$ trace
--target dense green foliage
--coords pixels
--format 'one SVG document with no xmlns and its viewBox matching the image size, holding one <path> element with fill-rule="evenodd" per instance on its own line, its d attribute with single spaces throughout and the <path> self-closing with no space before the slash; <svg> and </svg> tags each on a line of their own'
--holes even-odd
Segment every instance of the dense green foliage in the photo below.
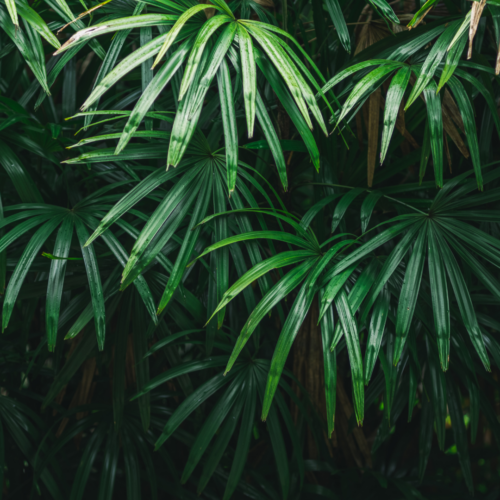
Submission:
<svg viewBox="0 0 500 500">
<path fill-rule="evenodd" d="M 0 499 L 47 499 L 299 499 L 437 499 L 498 498 L 500 429 L 500 168 L 499 141 L 500 5 L 499 0 L 426 2 L 373 0 L 298 0 L 276 4 L 269 0 L 199 3 L 194 0 L 109 0 L 101 4 L 61 0 L 0 0 L 0 288 L 1 300 Z"/>
</svg>

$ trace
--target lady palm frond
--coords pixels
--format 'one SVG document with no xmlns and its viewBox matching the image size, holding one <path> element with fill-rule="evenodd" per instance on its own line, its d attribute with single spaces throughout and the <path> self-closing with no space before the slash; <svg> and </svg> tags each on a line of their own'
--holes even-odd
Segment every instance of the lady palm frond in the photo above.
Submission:
<svg viewBox="0 0 500 500">
<path fill-rule="evenodd" d="M 2 316 L 0 406 L 0 494 L 12 498 L 152 498 L 211 498 L 416 497 L 491 498 L 497 483 L 494 467 L 500 441 L 498 410 L 500 268 L 499 159 L 494 145 L 500 130 L 497 106 L 499 19 L 495 3 L 400 5 L 377 0 L 355 4 L 331 0 L 306 2 L 157 0 L 84 4 L 70 0 L 35 2 L 5 0 L 0 7 L 0 291 Z"/>
<path fill-rule="evenodd" d="M 95 37 L 112 31 L 173 24 L 172 29 L 167 33 L 152 40 L 125 59 L 103 78 L 81 108 L 86 110 L 121 78 L 140 64 L 157 54 L 153 67 L 159 64 L 169 49 L 170 55 L 161 69 L 149 84 L 133 111 L 124 129 L 115 153 L 120 153 L 127 144 L 155 100 L 186 60 L 186 65 L 177 97 L 180 102 L 171 135 L 166 167 L 179 164 L 194 133 L 202 108 L 202 104 L 216 74 L 221 88 L 220 95 L 232 95 L 226 59 L 230 61 L 242 79 L 244 91 L 244 103 L 249 137 L 252 137 L 256 111 L 256 76 L 254 39 L 260 46 L 279 73 L 308 127 L 313 128 L 309 115 L 310 111 L 326 135 L 325 122 L 313 94 L 303 76 L 314 82 L 314 78 L 303 64 L 298 68 L 294 60 L 297 56 L 290 49 L 275 33 L 281 34 L 282 30 L 251 20 L 236 20 L 226 3 L 222 2 L 221 6 L 214 7 L 220 12 L 199 26 L 201 11 L 211 8 L 206 4 L 195 5 L 186 10 L 181 16 L 148 14 L 101 23 L 76 33 L 54 54 L 59 54 Z M 221 109 L 228 109 L 223 115 L 225 135 L 227 146 L 226 156 L 232 170 L 237 171 L 237 145 L 231 134 L 235 127 L 234 106 L 221 99 Z M 235 175 L 229 175 L 228 188 L 231 193 L 234 189 Z M 296 45 L 311 64 L 316 66 L 300 45 Z M 228 55 L 239 45 L 240 59 L 238 52 Z M 197 35 L 192 34 L 194 27 L 200 27 Z M 172 45 L 184 40 L 179 47 Z M 166 11 L 176 12 L 171 8 Z"/>
</svg>

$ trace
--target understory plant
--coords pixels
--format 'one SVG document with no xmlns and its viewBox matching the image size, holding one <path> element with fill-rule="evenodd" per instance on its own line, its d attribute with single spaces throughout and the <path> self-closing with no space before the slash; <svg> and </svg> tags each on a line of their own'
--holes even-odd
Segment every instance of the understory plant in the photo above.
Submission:
<svg viewBox="0 0 500 500">
<path fill-rule="evenodd" d="M 395 1 L 377 0 L 210 0 L 108 0 L 99 4 L 73 0 L 0 0 L 0 360 L 0 499 L 276 499 L 497 499 L 500 495 L 500 166 L 499 142 L 500 5 L 498 0 Z"/>
</svg>

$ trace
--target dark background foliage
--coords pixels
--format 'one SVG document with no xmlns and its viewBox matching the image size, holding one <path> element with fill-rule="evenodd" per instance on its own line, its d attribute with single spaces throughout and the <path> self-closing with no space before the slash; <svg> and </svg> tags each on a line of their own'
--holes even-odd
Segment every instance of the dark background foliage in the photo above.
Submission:
<svg viewBox="0 0 500 500">
<path fill-rule="evenodd" d="M 242 1 L 199 4 L 191 0 L 113 0 L 102 4 L 60 0 L 0 0 L 0 292 L 2 311 L 0 406 L 0 497 L 11 499 L 163 498 L 344 499 L 497 499 L 500 495 L 500 324 L 499 99 L 500 7 L 497 2 L 351 0 Z"/>
</svg>

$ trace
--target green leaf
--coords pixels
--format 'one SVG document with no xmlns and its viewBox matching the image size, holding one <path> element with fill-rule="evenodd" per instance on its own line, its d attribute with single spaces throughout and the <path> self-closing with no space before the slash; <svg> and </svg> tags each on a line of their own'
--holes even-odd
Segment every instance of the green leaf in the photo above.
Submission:
<svg viewBox="0 0 500 500">
<path fill-rule="evenodd" d="M 318 148 L 315 140 L 308 126 L 306 121 L 297 107 L 288 91 L 272 65 L 262 56 L 260 52 L 255 49 L 257 63 L 269 82 L 272 86 L 278 98 L 287 112 L 290 118 L 296 127 L 305 143 L 314 166 L 318 171 L 320 164 L 320 158 Z"/>
<path fill-rule="evenodd" d="M 283 151 L 288 151 L 301 152 L 306 153 L 307 149 L 302 141 L 281 139 L 279 142 Z M 261 140 L 248 143 L 241 147 L 252 150 L 269 149 L 271 148 L 267 140 Z"/>
<path fill-rule="evenodd" d="M 498 240 L 469 224 L 465 224 L 464 222 L 450 218 L 446 220 L 446 229 L 451 230 L 452 234 L 459 238 L 469 246 L 473 248 L 475 252 L 499 268 L 500 264 L 500 249 Z M 1 247 L 1 239 L 0 241 L 0 249 Z"/>
<path fill-rule="evenodd" d="M 387 65 L 394 65 L 397 67 L 403 66 L 402 63 L 398 63 L 394 61 L 385 59 L 373 59 L 361 62 L 353 65 L 343 70 L 338 73 L 332 78 L 323 86 L 322 91 L 325 94 L 336 85 L 345 79 L 358 71 L 365 69 L 372 66 Z"/>
<path fill-rule="evenodd" d="M 326 0 L 325 2 L 328 12 L 333 23 L 342 45 L 347 52 L 350 53 L 351 49 L 350 37 L 343 13 L 339 4 L 338 0 Z"/>
<path fill-rule="evenodd" d="M 203 55 L 192 83 L 188 90 L 185 98 L 180 102 L 174 122 L 171 135 L 167 158 L 167 170 L 171 165 L 176 167 L 182 159 L 185 152 L 193 136 L 203 106 L 198 106 L 194 108 L 198 85 L 209 56 L 206 50 Z M 203 91 L 200 95 L 200 102 L 203 101 L 204 95 Z"/>
<path fill-rule="evenodd" d="M 374 283 L 377 276 L 376 274 L 379 266 L 377 259 L 372 259 L 370 263 L 364 268 L 349 293 L 348 298 L 350 309 L 353 315 L 356 313 Z M 335 330 L 331 348 L 334 349 L 340 340 L 344 332 L 338 323 Z"/>
<path fill-rule="evenodd" d="M 300 43 L 291 35 L 286 31 L 272 24 L 259 22 L 259 21 L 247 19 L 243 22 L 257 25 L 263 29 L 280 34 L 294 43 L 295 49 L 299 51 L 303 57 L 307 62 L 314 70 L 319 79 L 324 83 L 325 79 L 319 70 L 314 61 L 309 55 L 307 51 L 303 49 Z M 288 47 L 288 44 L 282 40 L 278 36 L 277 40 L 281 41 L 284 48 Z M 337 104 L 339 104 L 333 93 L 329 93 L 334 99 Z M 293 50 L 287 50 L 290 56 L 295 53 Z M 305 66 L 301 66 L 301 68 L 305 74 L 308 74 L 308 71 L 304 71 Z M 299 59 L 294 58 L 295 62 Z M 322 92 L 319 91 L 319 94 L 322 95 Z"/>
<path fill-rule="evenodd" d="M 223 15 L 217 15 L 219 16 L 214 16 L 207 21 L 199 31 L 188 59 L 180 87 L 178 100 L 181 101 L 192 83 L 201 60 L 203 53 L 210 38 L 215 32 L 219 28 L 224 24 L 231 21 L 230 17 Z M 236 23 L 231 23 L 230 25 L 233 36 L 236 29 Z M 227 26 L 223 33 L 227 32 L 228 28 Z"/>
<path fill-rule="evenodd" d="M 166 25 L 172 25 L 177 20 L 177 16 L 162 14 L 141 14 L 102 22 L 85 29 L 80 30 L 76 33 L 68 40 L 64 44 L 61 48 L 53 54 L 57 55 L 77 44 L 80 44 L 93 38 L 93 37 L 122 30 L 128 30 L 136 28 L 142 28 L 151 26 Z"/>
<path fill-rule="evenodd" d="M 229 288 L 229 249 L 226 247 L 216 251 L 215 255 L 216 259 L 216 287 L 215 304 L 219 303 Z M 216 175 L 215 181 L 213 185 L 213 200 L 214 212 L 225 212 L 227 200 L 224 194 L 224 184 L 221 176 Z M 229 226 L 227 217 L 220 217 L 215 219 L 215 239 L 219 241 L 226 239 L 229 233 Z M 218 312 L 217 327 L 220 329 L 223 323 L 225 312 L 225 308 Z M 210 348 L 206 351 L 210 354 Z"/>
<path fill-rule="evenodd" d="M 299 110 L 309 129 L 313 128 L 302 92 L 296 77 L 297 72 L 292 63 L 289 57 L 279 43 L 274 40 L 272 36 L 265 31 L 252 24 L 247 24 L 246 26 L 250 33 L 258 42 L 280 74 L 287 86 Z M 258 51 L 257 62 L 260 66 L 259 62 L 262 58 Z"/>
<path fill-rule="evenodd" d="M 115 433 L 110 432 L 106 443 L 101 472 L 98 500 L 107 500 L 108 498 L 112 498 L 118 463 L 119 453 L 120 449 L 118 435 Z"/>
<path fill-rule="evenodd" d="M 373 191 L 365 198 L 362 204 L 360 212 L 361 222 L 361 229 L 362 233 L 366 232 L 368 226 L 374 209 L 376 205 L 379 200 L 383 195 L 380 191 Z"/>
<path fill-rule="evenodd" d="M 153 79 L 154 73 L 151 67 L 152 63 L 152 58 L 141 64 L 141 87 L 143 94 Z M 140 32 L 139 40 L 141 47 L 152 40 L 152 35 L 153 31 L 152 27 L 144 27 L 140 28 Z M 145 126 L 146 130 L 153 130 L 153 122 L 150 118 L 145 121 Z"/>
<path fill-rule="evenodd" d="M 74 15 L 66 1 L 67 0 L 45 0 L 52 10 L 56 12 L 65 22 L 69 23 L 73 30 L 76 31 L 84 29 L 85 25 L 83 21 Z M 92 49 L 101 60 L 105 60 L 106 53 L 102 46 L 101 46 L 97 40 L 91 40 L 89 44 Z"/>
<path fill-rule="evenodd" d="M 174 43 L 182 28 L 185 24 L 191 17 L 205 9 L 213 8 L 222 12 L 224 11 L 221 8 L 215 5 L 211 4 L 199 4 L 190 8 L 183 13 L 178 19 L 172 28 L 164 37 L 164 41 L 154 62 L 153 69 L 159 63 L 170 47 Z"/>
<path fill-rule="evenodd" d="M 218 84 L 220 99 L 226 154 L 227 182 L 229 197 L 234 190 L 236 185 L 238 160 L 238 136 L 235 109 L 235 105 L 233 99 L 233 93 L 228 63 L 223 58 L 218 71 Z"/>
<path fill-rule="evenodd" d="M 384 374 L 385 382 L 384 407 L 385 417 L 387 420 L 389 427 L 391 423 L 391 412 L 393 405 L 397 379 L 397 369 L 393 367 L 388 359 L 393 358 L 393 344 L 394 336 L 389 333 L 386 344 L 386 354 L 383 350 L 379 350 L 379 358 L 381 363 L 381 367 Z"/>
<path fill-rule="evenodd" d="M 224 294 L 220 302 L 209 320 L 229 303 L 233 299 L 248 286 L 269 271 L 290 265 L 296 264 L 314 256 L 312 252 L 308 250 L 300 250 L 294 251 L 282 252 L 272 257 L 261 262 L 254 266 L 230 287 Z"/>
<path fill-rule="evenodd" d="M 338 121 L 339 122 L 359 103 L 369 94 L 375 91 L 388 77 L 390 73 L 401 66 L 401 64 L 396 62 L 391 62 L 374 70 L 360 80 L 354 87 L 344 104 L 340 115 Z"/>
<path fill-rule="evenodd" d="M 444 67 L 442 71 L 438 85 L 437 89 L 438 93 L 448 80 L 449 80 L 456 70 L 461 56 L 463 52 L 468 38 L 467 33 L 465 30 L 460 36 L 457 43 L 452 46 L 448 51 Z"/>
<path fill-rule="evenodd" d="M 342 289 L 335 299 L 335 303 L 339 316 L 340 322 L 342 326 L 345 336 L 351 369 L 354 398 L 354 406 L 357 424 L 360 425 L 364 418 L 364 391 L 363 364 L 359 341 L 357 324 L 350 307 L 347 295 L 343 289 Z"/>
<path fill-rule="evenodd" d="M 435 357 L 434 351 L 431 349 L 428 337 L 426 337 L 428 369 L 424 378 L 424 383 L 425 389 L 430 397 L 433 409 L 439 448 L 443 451 L 445 443 L 445 423 L 447 415 L 447 410 L 446 383 L 443 371 L 439 368 L 438 361 Z"/>
<path fill-rule="evenodd" d="M 419 183 L 422 184 L 425 175 L 428 162 L 431 152 L 431 139 L 429 121 L 427 118 L 425 125 L 423 141 L 422 146 L 422 150 L 420 159 L 419 176 Z"/>
<path fill-rule="evenodd" d="M 409 424 L 412 420 L 417 398 L 417 388 L 420 381 L 420 374 L 412 359 L 410 357 L 409 376 L 408 403 L 408 422 Z"/>
<path fill-rule="evenodd" d="M 183 173 L 189 165 L 189 162 L 176 169 L 166 172 L 162 169 L 158 169 L 144 179 L 136 186 L 132 189 L 108 212 L 92 235 L 86 243 L 86 245 L 90 245 L 94 240 L 102 234 L 125 213 L 151 192 L 165 182 Z"/>
<path fill-rule="evenodd" d="M 243 384 L 243 391 L 239 396 L 226 418 L 223 425 L 218 433 L 214 443 L 209 449 L 207 458 L 205 463 L 198 483 L 197 490 L 198 494 L 201 494 L 217 468 L 226 450 L 230 440 L 233 434 L 245 404 L 245 394 L 247 391 L 246 386 L 252 382 L 251 374 Z M 189 465 L 186 464 L 185 472 Z"/>
<path fill-rule="evenodd" d="M 311 279 L 308 287 L 315 287 L 317 284 L 317 280 L 331 260 L 342 248 L 353 243 L 354 240 L 344 240 L 332 246 L 321 258 L 318 264 L 315 268 L 311 275 Z"/>
<path fill-rule="evenodd" d="M 0 252 L 0 295 L 3 295 L 4 293 L 6 281 L 7 265 L 7 255 L 5 250 Z M 4 218 L 4 211 L 3 207 L 1 193 L 0 195 L 0 225 Z M 3 236 L 3 231 L 4 230 L 0 229 L 0 241 Z M 0 430 L 0 440 L 2 435 Z M 0 472 L 1 475 L 4 472 Z"/>
<path fill-rule="evenodd" d="M 107 51 L 105 57 L 93 84 L 94 89 L 113 68 L 131 31 L 130 29 L 122 29 L 114 35 L 108 50 Z M 133 13 L 134 16 L 141 14 L 145 6 L 144 2 L 138 2 L 135 7 Z M 72 52 L 78 51 L 81 47 L 85 46 L 85 42 L 84 42 L 69 50 L 62 59 L 69 56 L 68 55 Z M 84 121 L 85 127 L 89 126 L 93 119 L 93 115 L 86 115 Z M 97 110 L 98 106 L 98 100 L 88 109 L 91 111 Z M 151 65 L 151 58 L 141 65 L 142 68 L 146 64 Z M 52 71 L 49 77 L 49 82 L 52 76 Z M 141 45 L 145 45 L 142 42 Z"/>
<path fill-rule="evenodd" d="M 262 420 L 266 420 L 271 407 L 272 400 L 277 389 L 285 363 L 296 336 L 312 304 L 316 290 L 311 284 L 311 275 L 310 273 L 305 282 L 302 286 L 286 319 L 274 350 L 273 356 L 266 386 L 262 412 Z"/>
<path fill-rule="evenodd" d="M 438 0 L 428 0 L 422 4 L 420 8 L 416 13 L 407 26 L 408 28 L 417 27 L 414 25 L 418 25 L 420 21 L 430 8 L 431 9 Z"/>
<path fill-rule="evenodd" d="M 390 303 L 390 293 L 386 285 L 381 291 L 375 303 L 370 322 L 366 349 L 364 366 L 365 384 L 368 385 L 372 375 L 382 342 L 388 315 Z"/>
<path fill-rule="evenodd" d="M 122 281 L 121 286 L 122 291 L 132 283 L 135 283 L 141 277 L 141 273 L 155 260 L 159 262 L 164 269 L 169 273 L 173 270 L 173 264 L 161 252 L 164 247 L 168 244 L 175 245 L 174 241 L 176 240 L 174 233 L 185 218 L 192 206 L 202 186 L 202 180 L 199 181 L 185 199 L 183 199 L 175 209 L 173 215 L 163 224 L 139 259 L 135 265 Z M 163 280 L 162 285 L 167 284 Z"/>
<path fill-rule="evenodd" d="M 223 0 L 214 0 L 214 4 L 217 5 L 225 12 L 234 19 L 234 15 L 229 5 Z"/>
<path fill-rule="evenodd" d="M 425 221 L 421 219 L 408 228 L 406 235 L 401 240 L 394 248 L 391 253 L 387 258 L 363 305 L 363 308 L 359 320 L 361 324 L 363 324 L 371 307 L 375 301 L 383 287 L 396 270 L 412 244 L 415 236 L 420 229 L 424 222 Z"/>
<path fill-rule="evenodd" d="M 435 329 L 436 331 L 439 357 L 442 369 L 444 370 L 448 369 L 450 346 L 450 310 L 446 272 L 443 261 L 443 257 L 438 244 L 436 231 L 433 223 L 428 225 L 428 263 L 430 283 L 430 291 L 431 295 Z"/>
<path fill-rule="evenodd" d="M 203 330 L 192 329 L 194 330 L 190 330 L 182 331 L 176 334 L 170 335 L 164 338 L 153 345 L 146 353 L 143 357 L 147 357 L 157 352 L 176 340 L 192 333 L 202 332 Z"/>
<path fill-rule="evenodd" d="M 384 112 L 384 125 L 381 145 L 380 162 L 383 163 L 385 159 L 396 122 L 403 97 L 410 80 L 411 72 L 411 68 L 407 66 L 400 69 L 393 78 L 388 89 L 386 99 L 386 104 Z"/>
<path fill-rule="evenodd" d="M 124 462 L 124 472 L 127 494 L 127 500 L 140 497 L 141 493 L 140 480 L 140 464 L 131 439 L 128 433 L 124 433 L 122 437 L 122 442 Z M 154 488 L 152 488 L 153 492 Z"/>
<path fill-rule="evenodd" d="M 325 388 L 326 411 L 328 434 L 330 439 L 334 428 L 335 420 L 337 369 L 336 354 L 335 350 L 331 351 L 329 348 L 333 342 L 334 322 L 333 312 L 331 307 L 321 319 L 321 329 L 323 353 Z M 318 294 L 318 302 L 323 297 L 323 290 L 320 290 Z"/>
<path fill-rule="evenodd" d="M 456 69 L 456 75 L 466 80 L 473 85 L 473 87 L 481 93 L 490 109 L 492 116 L 496 126 L 497 131 L 500 136 L 500 118 L 497 113 L 493 113 L 496 109 L 496 105 L 494 100 L 492 96 L 492 92 L 486 88 L 486 86 L 479 80 L 468 72 L 460 69 Z"/>
<path fill-rule="evenodd" d="M 156 310 L 153 297 L 148 285 L 144 277 L 140 275 L 135 279 L 134 284 L 151 318 L 156 325 L 157 322 Z M 129 256 L 117 238 L 109 231 L 102 236 L 104 242 L 124 268 Z M 93 228 L 97 226 L 96 220 L 89 221 L 88 218 L 84 218 L 89 226 Z"/>
<path fill-rule="evenodd" d="M 281 213 L 283 211 L 266 210 L 255 208 L 243 209 L 245 208 L 238 208 L 228 212 L 216 214 L 207 217 L 199 224 L 205 224 L 214 218 L 223 215 L 246 212 L 247 213 L 264 214 L 269 215 L 284 221 L 295 229 L 304 239 L 304 244 L 309 243 L 311 249 L 317 250 L 316 241 L 311 238 L 311 234 L 304 230 L 295 220 L 294 216 L 287 212 Z M 234 195 L 231 199 L 236 198 L 237 194 L 235 190 Z M 252 230 L 247 233 L 249 235 L 254 233 Z M 240 189 L 246 189 L 243 184 Z M 258 206 L 255 202 L 251 205 Z M 261 237 L 257 231 L 257 237 Z"/>
<path fill-rule="evenodd" d="M 317 91 L 321 92 L 321 89 L 306 67 L 291 48 L 290 49 L 286 43 L 278 37 L 272 35 L 268 35 L 269 44 L 270 43 L 278 44 L 282 50 L 282 53 L 285 57 L 285 61 L 294 75 L 295 79 L 298 84 L 302 94 L 302 96 L 319 125 L 324 134 L 328 137 L 328 133 L 326 127 L 321 111 L 317 103 L 314 95 L 308 84 L 302 75 L 301 71 L 306 74 L 309 81 L 313 84 Z M 332 113 L 333 115 L 333 110 L 323 94 L 322 95 L 323 99 Z M 294 66 L 294 62 L 300 68 L 301 72 Z"/>
<path fill-rule="evenodd" d="M 379 9 L 384 17 L 396 24 L 400 24 L 399 18 L 397 17 L 389 3 L 384 0 L 368 0 L 375 8 L 375 10 Z"/>
<path fill-rule="evenodd" d="M 178 365 L 164 372 L 150 380 L 131 398 L 131 401 L 138 399 L 157 387 L 169 381 L 182 375 L 191 373 L 202 370 L 224 366 L 227 361 L 227 355 L 222 356 L 213 356 L 209 358 L 193 361 L 189 361 Z"/>
<path fill-rule="evenodd" d="M 443 127 L 441 103 L 439 95 L 436 92 L 437 88 L 435 82 L 432 80 L 424 90 L 423 93 L 426 101 L 430 140 L 430 144 L 432 153 L 436 183 L 436 187 L 443 187 Z"/>
<path fill-rule="evenodd" d="M 132 144 L 126 147 L 124 151 L 118 155 L 115 155 L 115 148 L 108 148 L 91 151 L 74 158 L 62 162 L 60 163 L 73 164 L 84 164 L 119 161 L 125 161 L 129 160 L 138 161 L 149 159 L 160 159 L 164 157 L 168 147 L 164 144 L 157 144 L 151 143 L 144 147 L 144 144 Z"/>
<path fill-rule="evenodd" d="M 314 113 L 319 117 L 319 110 L 314 102 L 315 97 L 307 82 L 302 76 L 303 73 L 307 79 L 321 97 L 333 117 L 334 111 L 315 78 L 311 73 L 306 65 L 304 64 L 295 51 L 286 41 L 276 36 L 275 39 L 282 47 L 296 65 L 300 71 L 295 73 L 302 88 L 303 95 L 309 105 L 315 108 Z M 290 39 L 295 43 L 296 49 L 299 49 L 305 59 L 314 70 L 321 82 L 324 84 L 325 80 L 312 60 L 297 42 L 286 33 L 274 27 L 271 31 L 278 30 L 278 33 L 282 34 Z M 340 103 L 331 90 L 328 94 L 340 109 Z M 324 134 L 328 133 L 320 122 Z"/>
<path fill-rule="evenodd" d="M 67 149 L 70 149 L 87 145 L 96 142 L 100 142 L 109 140 L 120 139 L 122 135 L 122 131 L 117 133 L 113 133 L 100 135 L 82 139 L 77 143 L 71 146 L 68 146 Z M 143 138 L 147 139 L 151 138 L 167 140 L 171 137 L 169 132 L 157 130 L 158 131 L 150 130 L 142 130 L 140 131 L 136 131 L 130 136 L 136 138 Z M 134 178 L 134 180 L 140 181 L 140 179 L 134 171 L 130 171 L 130 175 Z"/>
<path fill-rule="evenodd" d="M 3 302 L 2 319 L 2 333 L 7 327 L 15 305 L 17 298 L 27 274 L 33 261 L 38 254 L 42 246 L 50 235 L 61 222 L 63 216 L 59 215 L 52 218 L 48 221 L 40 228 L 38 229 L 25 247 L 22 254 L 17 262 L 16 266 L 7 286 Z M 7 237 L 7 234 L 0 242 Z"/>
<path fill-rule="evenodd" d="M 94 316 L 93 304 L 87 300 L 86 305 L 68 331 L 64 338 L 66 340 L 76 337 L 92 319 Z M 116 266 L 103 284 L 103 299 L 105 303 L 111 298 L 114 297 L 114 301 L 110 303 L 110 307 L 115 307 L 120 299 L 120 297 L 116 295 L 119 290 L 118 285 L 118 280 L 120 267 Z M 59 327 L 61 327 L 61 319 L 60 323 Z M 86 298 L 88 299 L 88 294 Z"/>
<path fill-rule="evenodd" d="M 313 267 L 317 259 L 309 259 L 294 268 L 276 283 L 266 294 L 252 312 L 242 329 L 226 367 L 225 374 L 229 372 L 233 366 L 248 340 L 260 322 L 270 310 L 289 294 L 304 278 L 307 272 Z"/>
<path fill-rule="evenodd" d="M 469 333 L 472 343 L 486 370 L 490 371 L 489 359 L 486 350 L 480 329 L 478 325 L 475 312 L 465 280 L 456 260 L 444 238 L 439 234 L 436 239 L 443 259 L 446 267 L 447 273 L 455 295 L 464 325 Z"/>
<path fill-rule="evenodd" d="M 494 274 L 489 270 L 478 260 L 472 256 L 471 252 L 467 251 L 454 237 L 452 234 L 447 233 L 446 237 L 448 242 L 452 247 L 460 256 L 464 262 L 468 265 L 471 270 L 478 278 L 481 282 L 490 292 L 493 295 L 500 301 L 500 283 L 496 278 Z"/>
<path fill-rule="evenodd" d="M 5 2 L 12 22 L 16 28 L 17 29 L 19 29 L 18 12 L 17 14 L 16 1 L 14 0 L 6 0 Z"/>
<path fill-rule="evenodd" d="M 168 34 L 162 34 L 136 50 L 126 57 L 107 74 L 93 90 L 80 109 L 84 111 L 90 107 L 95 102 L 117 82 L 124 76 L 138 66 L 149 59 L 160 50 L 161 46 Z"/>
<path fill-rule="evenodd" d="M 238 35 L 239 41 L 243 88 L 245 111 L 248 135 L 249 139 L 253 137 L 256 108 L 257 82 L 257 76 L 252 39 L 242 24 L 238 24 Z"/>
<path fill-rule="evenodd" d="M 331 278 L 328 284 L 325 289 L 324 295 L 322 296 L 321 303 L 319 318 L 322 319 L 324 315 L 327 311 L 331 304 L 350 276 L 353 273 L 357 266 L 357 264 L 354 264 L 347 268 L 343 270 Z"/>
<path fill-rule="evenodd" d="M 257 397 L 256 393 L 255 380 L 252 374 L 248 373 L 247 380 L 245 386 L 246 397 L 244 410 L 242 416 L 238 439 L 233 457 L 232 463 L 224 494 L 223 500 L 228 500 L 236 488 L 243 472 L 248 456 L 254 423 Z"/>
<path fill-rule="evenodd" d="M 334 232 L 340 223 L 350 205 L 356 198 L 358 196 L 365 191 L 363 188 L 355 188 L 344 194 L 336 206 L 334 211 L 332 220 L 331 233 L 335 233 Z"/>
<path fill-rule="evenodd" d="M 405 106 L 405 112 L 410 106 L 420 95 L 427 87 L 446 53 L 449 45 L 457 30 L 460 21 L 455 21 L 457 22 L 451 23 L 434 44 L 421 68 L 420 73 L 415 83 Z M 434 88 L 432 90 L 436 91 L 438 89 Z"/>
<path fill-rule="evenodd" d="M 34 37 L 30 37 L 31 25 L 25 22 L 26 34 L 18 28 L 17 23 L 13 24 L 12 19 L 8 18 L 4 10 L 0 8 L 0 25 L 15 45 L 21 54 L 24 60 L 31 70 L 45 92 L 50 95 L 46 72 L 45 61 L 42 44 L 40 39 L 36 33 Z"/>
<path fill-rule="evenodd" d="M 225 376 L 221 373 L 212 378 L 202 385 L 186 398 L 177 408 L 167 422 L 162 432 L 155 445 L 157 451 L 161 446 L 175 431 L 188 416 L 205 401 L 222 387 L 232 380 L 240 372 L 241 368 L 240 366 L 230 374 Z"/>
<path fill-rule="evenodd" d="M 75 475 L 71 491 L 70 500 L 82 500 L 88 480 L 95 460 L 100 450 L 102 444 L 106 436 L 107 430 L 107 426 L 99 425 L 88 441 L 84 451 L 83 451 L 79 465 Z"/>
<path fill-rule="evenodd" d="M 247 241 L 257 239 L 269 239 L 279 241 L 296 245 L 308 251 L 312 257 L 314 249 L 308 241 L 289 233 L 278 231 L 253 231 L 249 233 L 242 233 L 217 242 L 207 248 L 196 258 L 199 259 L 213 251 L 228 245 L 243 241 Z M 193 261 L 190 265 L 194 263 Z"/>
<path fill-rule="evenodd" d="M 185 238 L 184 239 L 166 288 L 161 298 L 157 313 L 158 314 L 166 307 L 181 280 L 192 253 L 200 231 L 200 227 L 197 227 L 205 216 L 212 192 L 212 174 L 208 169 L 204 180 L 204 184 L 199 197 L 195 204 L 192 217 L 187 229 Z"/>
<path fill-rule="evenodd" d="M 420 231 L 414 244 L 410 260 L 406 269 L 404 280 L 399 299 L 397 312 L 396 335 L 392 362 L 395 366 L 400 359 L 406 339 L 408 335 L 413 317 L 421 283 L 426 253 L 427 227 L 424 226 Z"/>
<path fill-rule="evenodd" d="M 6 143 L 0 140 L 0 163 L 3 167 L 11 180 L 22 201 L 25 202 L 43 202 L 43 199 L 34 181 L 18 157 Z"/>
<path fill-rule="evenodd" d="M 482 176 L 480 155 L 473 107 L 462 85 L 456 77 L 451 77 L 448 81 L 448 85 L 451 89 L 461 113 L 467 139 L 477 181 L 478 188 L 481 192 L 483 189 L 483 180 Z"/>
<path fill-rule="evenodd" d="M 275 130 L 265 105 L 260 94 L 257 89 L 256 98 L 256 112 L 258 120 L 272 153 L 284 191 L 288 190 L 287 168 L 285 162 L 283 153 L 278 136 Z"/>
<path fill-rule="evenodd" d="M 149 246 L 154 243 L 154 239 L 163 226 L 172 222 L 172 218 L 177 208 L 187 195 L 196 188 L 197 193 L 201 186 L 201 179 L 199 174 L 202 167 L 198 166 L 189 170 L 170 191 L 164 198 L 150 217 L 134 244 L 129 258 L 122 274 L 122 283 L 125 288 L 132 280 L 127 278 L 134 269 L 142 256 Z M 102 221 L 100 227 L 104 226 Z"/>
<path fill-rule="evenodd" d="M 17 225 L 10 231 L 0 239 L 0 253 L 7 249 L 10 245 L 16 241 L 25 233 L 44 222 L 51 218 L 55 215 L 51 213 L 46 213 L 42 215 L 36 215 L 31 217 L 27 220 Z M 3 220 L 3 226 L 7 225 L 9 217 Z"/>
<path fill-rule="evenodd" d="M 191 448 L 181 479 L 181 483 L 186 483 L 212 440 L 238 399 L 240 399 L 241 394 L 244 390 L 245 384 L 245 372 L 239 374 L 228 388 L 205 420 Z M 213 450 L 216 445 L 211 447 Z"/>
<path fill-rule="evenodd" d="M 193 39 L 187 39 L 175 52 L 161 68 L 154 77 L 142 94 L 139 100 L 135 106 L 124 128 L 114 154 L 122 152 L 125 147 L 136 132 L 144 117 L 151 108 L 158 95 L 160 94 L 184 61 L 193 43 Z"/>
<path fill-rule="evenodd" d="M 462 23 L 459 28 L 456 32 L 454 37 L 450 43 L 448 47 L 448 51 L 452 50 L 452 49 L 459 41 L 463 35 L 465 33 L 469 32 L 471 21 L 472 9 L 467 12 L 467 13 Z"/>
<path fill-rule="evenodd" d="M 60 47 L 59 41 L 49 28 L 41 16 L 32 8 L 28 4 L 25 0 L 17 0 L 17 10 L 19 15 L 25 20 L 49 43 L 56 48 Z M 5 0 L 12 19 L 11 7 L 15 13 L 16 9 L 16 2 L 13 0 Z M 13 22 L 16 27 L 18 23 L 13 20 Z"/>
<path fill-rule="evenodd" d="M 46 312 L 46 327 L 48 347 L 49 351 L 53 351 L 56 344 L 57 333 L 59 320 L 60 307 L 66 269 L 67 259 L 70 249 L 73 233 L 73 220 L 72 216 L 66 216 L 59 230 L 54 247 L 53 253 L 60 258 L 52 260 L 48 281 L 47 289 Z"/>
<path fill-rule="evenodd" d="M 94 321 L 99 351 L 104 349 L 105 331 L 105 309 L 103 292 L 97 258 L 93 246 L 84 246 L 89 237 L 88 231 L 82 221 L 77 217 L 75 221 L 76 232 L 81 248 L 88 280 L 91 297 L 94 316 Z"/>
<path fill-rule="evenodd" d="M 334 201 L 344 193 L 337 193 L 332 195 L 324 197 L 312 205 L 303 216 L 301 220 L 300 225 L 304 230 L 307 230 L 314 219 L 323 208 Z M 339 236 L 337 234 L 334 238 Z"/>
<path fill-rule="evenodd" d="M 481 329 L 486 346 L 491 355 L 492 356 L 497 367 L 500 366 L 500 345 L 491 334 L 491 333 L 484 329 Z"/>
</svg>

